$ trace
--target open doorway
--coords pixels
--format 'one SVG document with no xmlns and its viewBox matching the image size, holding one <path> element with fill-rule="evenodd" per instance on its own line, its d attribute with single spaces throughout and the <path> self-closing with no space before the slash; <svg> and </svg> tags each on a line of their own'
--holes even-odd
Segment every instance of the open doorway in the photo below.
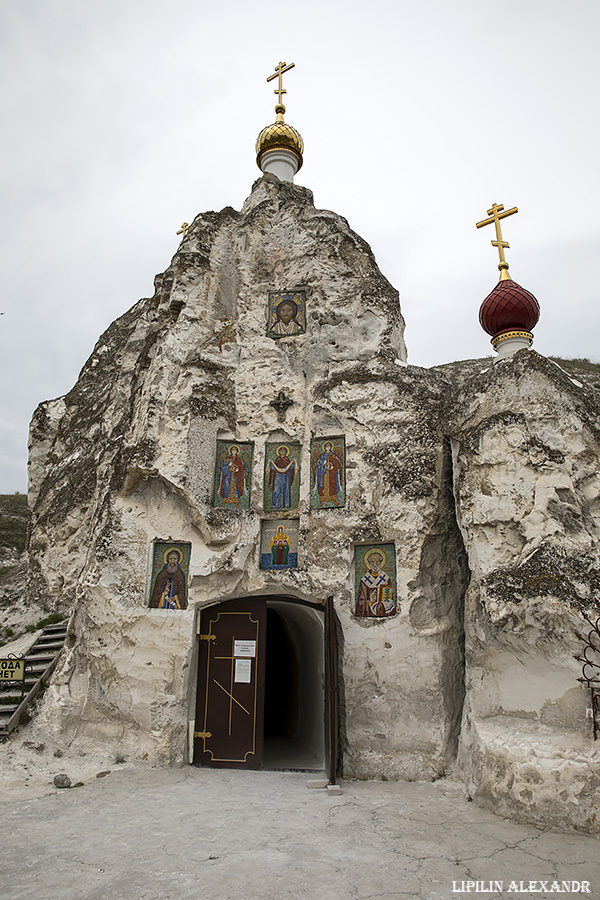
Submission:
<svg viewBox="0 0 600 900">
<path fill-rule="evenodd" d="M 322 770 L 325 765 L 324 651 L 323 616 L 312 608 L 284 601 L 267 600 L 267 640 L 266 651 L 263 767 L 273 769 L 295 769 Z"/>
<path fill-rule="evenodd" d="M 325 701 L 325 628 L 323 607 L 292 600 L 261 597 L 229 601 L 202 610 L 200 620 L 198 681 L 194 735 L 194 765 L 320 771 L 327 767 L 327 751 Z"/>
</svg>

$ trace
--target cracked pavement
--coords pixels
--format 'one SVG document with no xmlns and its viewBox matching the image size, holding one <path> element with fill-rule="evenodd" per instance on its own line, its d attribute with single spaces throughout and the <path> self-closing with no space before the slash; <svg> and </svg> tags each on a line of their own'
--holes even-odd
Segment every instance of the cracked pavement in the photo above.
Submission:
<svg viewBox="0 0 600 900">
<path fill-rule="evenodd" d="M 468 801 L 461 784 L 444 780 L 433 783 L 343 781 L 341 794 L 306 788 L 306 773 L 195 769 L 179 769 L 122 770 L 70 790 L 57 790 L 42 797 L 1 801 L 2 828 L 0 897 L 15 900 L 227 900 L 388 900 L 489 897 L 554 897 L 557 893 L 509 891 L 510 882 L 590 881 L 590 893 L 576 893 L 579 898 L 600 898 L 599 840 L 585 835 L 558 833 L 502 819 Z M 452 891 L 468 881 L 503 881 L 502 892 L 490 893 Z"/>
</svg>

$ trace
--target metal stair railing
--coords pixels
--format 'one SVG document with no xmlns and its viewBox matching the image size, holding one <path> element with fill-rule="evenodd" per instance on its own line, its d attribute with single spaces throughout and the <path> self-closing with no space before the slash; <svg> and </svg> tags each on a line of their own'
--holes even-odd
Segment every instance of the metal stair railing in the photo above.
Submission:
<svg viewBox="0 0 600 900">
<path fill-rule="evenodd" d="M 0 740 L 4 739 L 17 728 L 24 713 L 48 681 L 57 663 L 66 638 L 67 620 L 60 623 L 46 626 L 23 657 L 25 664 L 24 684 L 13 682 L 11 687 L 2 684 L 0 691 Z M 15 702 L 10 702 L 14 696 Z"/>
</svg>

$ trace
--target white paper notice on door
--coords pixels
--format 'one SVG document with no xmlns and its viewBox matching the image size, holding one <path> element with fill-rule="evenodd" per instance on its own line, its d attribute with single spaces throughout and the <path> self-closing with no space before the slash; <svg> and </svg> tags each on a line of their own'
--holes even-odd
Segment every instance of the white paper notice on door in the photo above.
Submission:
<svg viewBox="0 0 600 900">
<path fill-rule="evenodd" d="M 256 641 L 248 640 L 234 640 L 234 657 L 239 657 L 254 658 L 256 655 Z"/>
<path fill-rule="evenodd" d="M 251 679 L 251 667 L 252 663 L 251 659 L 235 659 L 235 675 L 234 680 L 238 683 L 250 683 Z"/>
</svg>

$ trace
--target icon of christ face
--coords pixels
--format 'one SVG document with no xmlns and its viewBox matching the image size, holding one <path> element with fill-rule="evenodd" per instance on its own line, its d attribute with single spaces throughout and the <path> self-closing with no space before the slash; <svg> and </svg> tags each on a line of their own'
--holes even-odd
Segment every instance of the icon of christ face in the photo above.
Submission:
<svg viewBox="0 0 600 900">
<path fill-rule="evenodd" d="M 303 295 L 296 295 L 286 294 L 277 296 L 271 295 L 269 310 L 269 319 L 268 334 L 272 337 L 294 336 L 305 332 L 305 320 Z"/>
<path fill-rule="evenodd" d="M 297 311 L 296 305 L 291 303 L 290 301 L 284 301 L 279 305 L 278 311 L 280 319 L 287 325 L 296 317 Z"/>
</svg>

